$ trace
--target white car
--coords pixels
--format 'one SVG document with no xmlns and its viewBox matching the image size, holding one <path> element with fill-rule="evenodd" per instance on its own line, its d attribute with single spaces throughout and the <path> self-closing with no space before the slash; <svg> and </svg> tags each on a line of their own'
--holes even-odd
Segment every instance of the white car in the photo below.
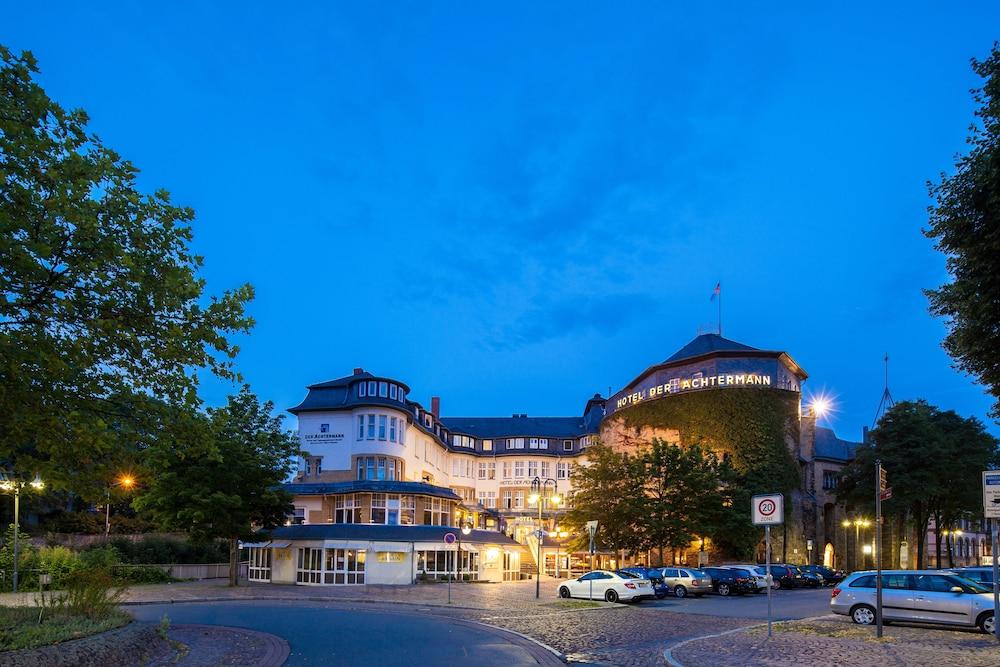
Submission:
<svg viewBox="0 0 1000 667">
<path fill-rule="evenodd" d="M 650 581 L 636 577 L 627 573 L 602 570 L 596 570 L 587 573 L 578 578 L 570 579 L 562 582 L 558 588 L 558 593 L 561 598 L 578 598 L 604 600 L 611 602 L 638 600 L 644 598 L 655 598 L 655 594 Z"/>
<path fill-rule="evenodd" d="M 766 570 L 765 566 L 753 565 L 734 564 L 718 566 L 725 569 L 736 569 L 746 571 L 754 581 L 758 593 L 767 589 L 768 585 L 766 575 Z"/>
</svg>

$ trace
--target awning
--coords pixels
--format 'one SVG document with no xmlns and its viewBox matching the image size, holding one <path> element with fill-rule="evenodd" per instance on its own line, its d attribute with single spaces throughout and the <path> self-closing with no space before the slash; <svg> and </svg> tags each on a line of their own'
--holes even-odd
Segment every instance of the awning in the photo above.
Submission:
<svg viewBox="0 0 1000 667">
<path fill-rule="evenodd" d="M 267 542 L 258 542 L 254 543 L 248 542 L 241 542 L 240 544 L 241 548 L 262 548 L 266 547 L 271 543 Z"/>
<path fill-rule="evenodd" d="M 282 549 L 287 548 L 291 546 L 291 542 L 287 541 L 273 541 L 268 544 L 271 548 L 275 548 Z"/>
<path fill-rule="evenodd" d="M 371 550 L 378 552 L 385 552 L 408 553 L 411 551 L 410 544 L 405 542 L 373 542 L 371 546 Z"/>
<path fill-rule="evenodd" d="M 323 540 L 323 547 L 328 548 L 350 549 L 357 550 L 369 550 L 371 546 L 371 542 L 366 540 L 328 540 Z"/>
</svg>

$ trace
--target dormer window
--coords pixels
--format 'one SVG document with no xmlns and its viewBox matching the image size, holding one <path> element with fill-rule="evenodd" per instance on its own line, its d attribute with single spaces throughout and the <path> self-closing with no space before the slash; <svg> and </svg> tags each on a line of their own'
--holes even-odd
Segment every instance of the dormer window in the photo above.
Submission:
<svg viewBox="0 0 1000 667">
<path fill-rule="evenodd" d="M 394 400 L 397 399 L 397 386 L 393 384 L 389 386 L 389 397 Z"/>
<path fill-rule="evenodd" d="M 377 381 L 367 381 L 367 387 L 368 395 L 375 398 L 377 390 Z"/>
<path fill-rule="evenodd" d="M 388 397 L 388 383 L 384 382 L 378 382 L 378 393 L 379 397 L 386 398 Z"/>
<path fill-rule="evenodd" d="M 568 439 L 563 441 L 563 451 L 572 451 L 573 447 L 573 441 Z"/>
<path fill-rule="evenodd" d="M 361 382 L 357 384 L 358 392 L 358 397 L 361 398 L 365 397 L 367 393 L 366 390 L 366 382 Z"/>
</svg>

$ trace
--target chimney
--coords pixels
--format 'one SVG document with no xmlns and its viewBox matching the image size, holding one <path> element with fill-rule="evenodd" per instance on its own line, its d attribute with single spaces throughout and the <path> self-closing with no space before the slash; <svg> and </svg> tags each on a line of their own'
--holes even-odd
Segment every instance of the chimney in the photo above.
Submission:
<svg viewBox="0 0 1000 667">
<path fill-rule="evenodd" d="M 436 420 L 440 418 L 440 397 L 435 396 L 431 398 L 431 412 Z"/>
<path fill-rule="evenodd" d="M 359 375 L 363 373 L 365 369 L 358 367 L 353 369 L 353 374 L 355 375 Z"/>
</svg>

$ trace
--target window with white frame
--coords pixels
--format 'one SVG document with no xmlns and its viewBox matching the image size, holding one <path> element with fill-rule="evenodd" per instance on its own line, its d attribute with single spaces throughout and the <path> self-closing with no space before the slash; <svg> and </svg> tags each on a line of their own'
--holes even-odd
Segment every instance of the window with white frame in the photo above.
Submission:
<svg viewBox="0 0 1000 667">
<path fill-rule="evenodd" d="M 365 433 L 365 415 L 358 415 L 358 441 L 364 439 Z"/>
<path fill-rule="evenodd" d="M 371 510 L 369 523 L 378 524 L 386 524 L 386 494 L 378 493 L 374 493 L 371 497 Z"/>
<path fill-rule="evenodd" d="M 306 511 L 305 507 L 295 507 L 293 511 L 292 523 L 296 525 L 300 525 L 305 523 L 306 515 Z"/>
<path fill-rule="evenodd" d="M 404 495 L 400 497 L 400 525 L 413 525 L 415 522 L 415 500 L 414 496 L 408 495 Z"/>
<path fill-rule="evenodd" d="M 379 397 L 386 398 L 388 397 L 388 383 L 384 382 L 379 382 L 378 393 Z"/>
<path fill-rule="evenodd" d="M 519 509 L 524 507 L 524 499 L 525 495 L 523 490 L 519 490 L 514 493 L 514 508 Z"/>
<path fill-rule="evenodd" d="M 478 502 L 483 506 L 487 508 L 496 508 L 496 491 L 478 491 Z"/>
<path fill-rule="evenodd" d="M 493 449 L 493 440 L 483 440 L 482 447 L 483 451 L 492 451 Z"/>
<path fill-rule="evenodd" d="M 396 441 L 397 424 L 397 417 L 391 417 L 389 421 L 389 439 L 392 443 Z"/>
<path fill-rule="evenodd" d="M 389 386 L 389 398 L 394 400 L 397 399 L 397 386 L 393 384 Z"/>
<path fill-rule="evenodd" d="M 540 476 L 543 478 L 551 478 L 550 469 L 550 461 L 541 461 L 541 471 Z"/>
<path fill-rule="evenodd" d="M 527 466 L 527 471 L 528 477 L 534 478 L 539 475 L 539 462 L 534 460 L 529 460 Z"/>
<path fill-rule="evenodd" d="M 512 472 L 512 465 L 510 461 L 504 461 L 502 464 L 502 473 L 503 479 L 510 479 Z"/>
<path fill-rule="evenodd" d="M 322 549 L 316 548 L 298 548 L 297 555 L 296 581 L 299 583 L 314 584 L 322 583 Z"/>
<path fill-rule="evenodd" d="M 358 397 L 366 397 L 367 393 L 366 389 L 367 385 L 366 382 L 360 382 L 358 385 Z"/>
<path fill-rule="evenodd" d="M 323 582 L 327 584 L 355 585 L 365 583 L 366 550 L 340 549 L 325 549 L 324 577 Z"/>
<path fill-rule="evenodd" d="M 569 472 L 570 464 L 568 463 L 559 462 L 557 465 L 557 479 L 569 479 Z"/>
<path fill-rule="evenodd" d="M 367 414 L 367 439 L 371 440 L 375 439 L 376 418 L 376 414 Z"/>
<path fill-rule="evenodd" d="M 387 416 L 383 414 L 384 415 L 378 415 L 378 440 L 387 440 Z"/>
<path fill-rule="evenodd" d="M 426 577 L 435 579 L 455 576 L 460 570 L 464 579 L 479 580 L 479 552 L 463 550 L 459 551 L 453 550 L 423 550 L 417 551 L 417 571 Z"/>
<path fill-rule="evenodd" d="M 334 500 L 334 523 L 343 524 L 360 523 L 361 517 L 361 511 L 359 502 L 355 495 L 351 494 L 336 496 Z"/>
<path fill-rule="evenodd" d="M 514 461 L 514 478 L 523 478 L 525 473 L 525 461 Z"/>
<path fill-rule="evenodd" d="M 258 581 L 269 582 L 271 569 L 271 548 L 251 547 L 249 550 L 249 556 L 248 579 L 252 581 Z"/>
<path fill-rule="evenodd" d="M 449 525 L 449 507 L 447 502 L 439 498 L 424 498 L 424 525 Z"/>
<path fill-rule="evenodd" d="M 563 451 L 572 451 L 573 447 L 573 441 L 570 439 L 566 439 L 564 440 L 563 441 Z"/>
<path fill-rule="evenodd" d="M 528 444 L 530 449 L 538 449 L 539 443 L 539 439 L 537 438 L 530 438 Z"/>
<path fill-rule="evenodd" d="M 487 479 L 487 462 L 478 462 L 478 479 L 483 480 Z"/>
<path fill-rule="evenodd" d="M 496 478 L 496 461 L 492 461 L 488 463 L 488 476 L 487 474 L 488 479 L 493 480 Z"/>
<path fill-rule="evenodd" d="M 510 509 L 513 507 L 512 498 L 512 490 L 508 489 L 501 490 L 501 500 L 503 509 Z"/>
</svg>

